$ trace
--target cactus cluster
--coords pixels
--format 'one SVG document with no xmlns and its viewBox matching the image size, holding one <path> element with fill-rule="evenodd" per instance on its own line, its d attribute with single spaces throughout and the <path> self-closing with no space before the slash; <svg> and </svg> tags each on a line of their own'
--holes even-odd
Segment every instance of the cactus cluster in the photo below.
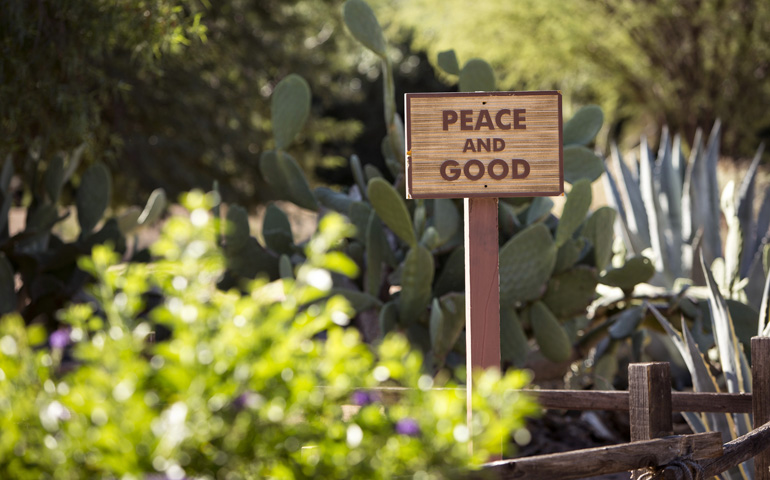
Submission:
<svg viewBox="0 0 770 480">
<path fill-rule="evenodd" d="M 140 253 L 135 250 L 127 252 L 126 237 L 141 227 L 152 224 L 159 218 L 166 206 L 165 193 L 160 189 L 153 192 L 144 209 L 130 208 L 119 216 L 107 216 L 111 193 L 111 178 L 106 165 L 95 162 L 81 173 L 77 189 L 72 186 L 79 233 L 76 239 L 67 242 L 57 235 L 55 227 L 70 215 L 70 210 L 61 205 L 62 192 L 76 172 L 85 147 L 81 146 L 69 155 L 56 156 L 46 164 L 38 159 L 29 162 L 27 171 L 16 173 L 10 156 L 4 161 L 0 176 L 0 315 L 18 310 L 26 321 L 42 323 L 53 329 L 58 322 L 53 312 L 81 294 L 89 278 L 76 264 L 80 256 L 89 254 L 94 245 L 109 243 L 118 251 L 134 258 Z M 25 226 L 20 232 L 11 231 L 9 217 L 16 196 L 22 193 L 23 185 L 30 186 L 30 203 L 25 209 Z M 23 178 L 22 186 L 12 184 L 14 177 Z"/>
<path fill-rule="evenodd" d="M 437 367 L 464 357 L 463 328 L 465 319 L 463 229 L 459 199 L 404 200 L 403 127 L 395 108 L 387 44 L 374 14 L 363 0 L 348 0 L 342 9 L 349 32 L 383 61 L 387 131 L 382 146 L 391 179 L 353 154 L 349 163 L 355 183 L 342 191 L 320 186 L 312 191 L 293 159 L 284 151 L 303 124 L 311 98 L 306 83 L 292 74 L 277 85 L 272 102 L 277 151 L 264 154 L 259 164 L 267 179 L 281 186 L 282 199 L 315 211 L 334 210 L 348 217 L 357 230 L 340 248 L 355 261 L 361 273 L 355 281 L 333 275 L 334 293 L 345 295 L 356 309 L 358 325 L 370 342 L 394 330 L 404 331 Z M 588 305 L 594 300 L 597 282 L 615 284 L 627 279 L 625 271 L 633 272 L 636 284 L 650 279 L 652 268 L 635 258 L 617 268 L 608 268 L 612 255 L 614 211 L 606 206 L 591 213 L 591 184 L 604 173 L 602 160 L 588 147 L 604 122 L 602 112 L 597 106 L 582 107 L 564 127 L 565 180 L 572 184 L 560 219 L 553 214 L 554 202 L 548 198 L 502 199 L 499 204 L 500 235 L 501 335 L 502 354 L 507 363 L 520 366 L 526 362 L 532 337 L 548 360 L 559 361 L 570 359 L 579 325 Z M 223 245 L 229 265 L 229 283 L 263 274 L 273 278 L 293 276 L 295 267 L 303 261 L 302 249 L 295 244 L 286 214 L 274 203 L 267 208 L 262 228 L 264 245 L 250 235 L 246 210 L 231 204 L 226 215 L 227 227 Z M 453 51 L 443 52 L 438 62 L 450 74 L 458 75 L 460 90 L 487 90 L 495 88 L 492 68 L 481 59 L 471 59 L 461 69 Z"/>
</svg>

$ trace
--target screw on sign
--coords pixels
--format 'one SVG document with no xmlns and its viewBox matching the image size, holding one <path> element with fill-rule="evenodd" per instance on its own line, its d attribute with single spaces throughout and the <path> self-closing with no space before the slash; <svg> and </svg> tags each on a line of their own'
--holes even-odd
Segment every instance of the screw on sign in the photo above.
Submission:
<svg viewBox="0 0 770 480">
<path fill-rule="evenodd" d="M 498 92 L 405 94 L 406 164 L 407 198 L 464 198 L 465 248 L 466 330 L 468 423 L 471 427 L 472 371 L 479 368 L 500 367 L 498 229 L 498 198 L 522 196 L 559 196 L 564 191 L 561 95 L 558 91 Z"/>
</svg>

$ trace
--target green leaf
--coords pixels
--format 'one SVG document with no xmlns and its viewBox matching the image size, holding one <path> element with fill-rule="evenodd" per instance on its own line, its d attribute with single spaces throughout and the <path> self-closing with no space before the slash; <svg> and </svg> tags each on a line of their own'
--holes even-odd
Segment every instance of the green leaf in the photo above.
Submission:
<svg viewBox="0 0 770 480">
<path fill-rule="evenodd" d="M 382 306 L 382 302 L 378 299 L 364 292 L 345 288 L 332 288 L 329 292 L 333 295 L 340 295 L 346 298 L 356 312 L 359 313 L 374 308 Z"/>
<path fill-rule="evenodd" d="M 384 304 L 380 310 L 378 319 L 379 321 L 380 330 L 382 337 L 395 330 L 398 324 L 398 309 L 397 305 L 393 300 Z"/>
<path fill-rule="evenodd" d="M 6 314 L 16 311 L 17 304 L 15 290 L 14 272 L 12 267 L 5 254 L 0 251 L 0 315 Z"/>
<path fill-rule="evenodd" d="M 604 172 L 604 166 L 603 162 L 594 152 L 583 146 L 576 145 L 564 146 L 564 178 L 568 183 L 573 184 L 579 180 L 586 179 L 592 182 L 599 178 Z"/>
<path fill-rule="evenodd" d="M 612 339 L 623 339 L 629 337 L 634 333 L 641 322 L 644 312 L 644 308 L 640 306 L 636 306 L 626 309 L 610 318 L 613 322 L 608 331 Z"/>
<path fill-rule="evenodd" d="M 301 207 L 314 211 L 318 211 L 318 205 L 302 170 L 294 159 L 288 154 L 284 152 L 266 151 L 260 156 L 260 170 L 263 177 L 270 186 L 279 199 L 288 200 Z"/>
<path fill-rule="evenodd" d="M 565 147 L 569 145 L 585 145 L 592 141 L 599 131 L 603 122 L 603 113 L 600 107 L 593 105 L 588 105 L 583 107 L 568 121 L 564 124 L 564 132 L 563 143 Z"/>
<path fill-rule="evenodd" d="M 460 69 L 458 61 L 454 50 L 446 50 L 438 53 L 438 66 L 447 73 L 454 75 L 460 75 Z"/>
<path fill-rule="evenodd" d="M 459 89 L 461 92 L 492 91 L 496 90 L 494 73 L 490 65 L 486 61 L 476 58 L 468 61 L 459 73 Z"/>
<path fill-rule="evenodd" d="M 279 207 L 271 203 L 266 210 L 263 225 L 262 233 L 266 247 L 276 253 L 290 254 L 293 253 L 294 247 L 293 235 L 288 217 Z"/>
<path fill-rule="evenodd" d="M 0 190 L 4 196 L 7 196 L 10 190 L 10 184 L 14 175 L 14 166 L 12 158 L 10 154 L 5 158 L 6 159 L 0 172 Z"/>
<path fill-rule="evenodd" d="M 533 300 L 541 296 L 545 289 L 545 284 L 553 271 L 556 260 L 557 248 L 547 227 L 540 222 L 520 232 L 509 240 L 499 251 L 500 292 L 501 300 L 511 305 L 517 302 Z"/>
<path fill-rule="evenodd" d="M 356 184 L 361 191 L 361 194 L 365 196 L 366 194 L 366 181 L 364 173 L 361 162 L 358 156 L 354 154 L 355 155 L 351 155 L 349 162 L 354 180 Z"/>
<path fill-rule="evenodd" d="M 58 203 L 59 198 L 63 184 L 64 167 L 63 160 L 60 156 L 55 156 L 49 163 L 43 178 L 43 182 L 46 192 L 51 203 L 56 204 Z"/>
<path fill-rule="evenodd" d="M 387 260 L 389 249 L 379 218 L 373 211 L 371 213 L 365 234 L 366 242 L 366 248 L 365 252 L 366 258 L 365 287 L 365 291 L 374 296 L 378 296 L 381 288 L 383 269 L 383 263 Z"/>
<path fill-rule="evenodd" d="M 554 273 L 559 273 L 573 267 L 577 261 L 581 259 L 581 254 L 585 246 L 585 239 L 581 238 L 567 240 L 558 250 L 556 263 L 554 269 Z"/>
<path fill-rule="evenodd" d="M 81 178 L 81 182 L 76 195 L 76 204 L 78 216 L 78 220 L 81 231 L 81 239 L 92 232 L 94 228 L 101 219 L 109 204 L 111 192 L 111 178 L 107 167 L 101 163 L 95 163 L 84 172 Z"/>
<path fill-rule="evenodd" d="M 368 203 L 356 201 L 351 203 L 349 213 L 348 211 L 348 216 L 355 227 L 356 231 L 355 237 L 359 242 L 364 243 L 366 239 L 366 234 L 370 217 L 372 213 L 372 209 Z"/>
<path fill-rule="evenodd" d="M 568 240 L 583 222 L 591 204 L 592 198 L 591 185 L 588 180 L 582 179 L 573 184 L 572 189 L 568 195 L 556 232 L 556 245 L 561 246 Z"/>
<path fill-rule="evenodd" d="M 226 251 L 236 251 L 245 247 L 250 237 L 250 229 L 247 211 L 239 205 L 233 204 L 227 210 L 225 233 L 225 243 Z"/>
<path fill-rule="evenodd" d="M 465 295 L 455 293 L 444 296 L 440 299 L 433 299 L 430 317 L 430 333 L 432 350 L 436 359 L 442 361 L 452 348 L 457 341 L 465 325 Z"/>
<path fill-rule="evenodd" d="M 311 94 L 308 83 L 301 77 L 295 74 L 290 74 L 277 84 L 271 97 L 271 109 L 273 129 L 277 150 L 285 150 L 291 143 L 304 126 L 310 110 Z"/>
<path fill-rule="evenodd" d="M 554 362 L 562 362 L 571 359 L 572 347 L 567 334 L 554 315 L 544 303 L 537 301 L 532 306 L 530 313 L 531 322 L 534 336 L 540 348 L 541 353 L 548 359 Z"/>
<path fill-rule="evenodd" d="M 527 211 L 526 220 L 526 224 L 530 225 L 548 217 L 555 203 L 549 197 L 535 197 Z"/>
<path fill-rule="evenodd" d="M 354 200 L 353 200 L 348 196 L 330 189 L 326 187 L 319 187 L 314 190 L 315 196 L 320 204 L 327 208 L 331 209 L 340 213 L 347 215 Z"/>
<path fill-rule="evenodd" d="M 446 259 L 439 275 L 437 279 L 434 291 L 434 296 L 441 296 L 449 292 L 462 292 L 465 288 L 465 278 L 464 269 L 465 265 L 464 248 L 461 246 L 452 251 L 452 253 Z"/>
<path fill-rule="evenodd" d="M 382 58 L 386 58 L 386 44 L 382 29 L 374 13 L 368 4 L 362 0 L 348 0 L 343 7 L 343 14 L 344 20 L 351 34 L 362 44 L 367 48 Z"/>
<path fill-rule="evenodd" d="M 442 244 L 446 242 L 454 236 L 460 225 L 460 216 L 456 207 L 451 199 L 434 199 L 434 211 L 433 224 L 436 229 L 437 233 Z"/>
<path fill-rule="evenodd" d="M 151 225 L 157 221 L 165 210 L 168 203 L 165 191 L 161 188 L 157 188 L 151 192 L 151 194 L 143 210 L 137 220 L 139 225 Z"/>
<path fill-rule="evenodd" d="M 407 325 L 418 320 L 422 315 L 430 303 L 434 271 L 433 256 L 426 248 L 418 244 L 411 248 L 405 257 L 401 279 L 401 290 L 399 299 L 400 321 L 402 325 Z"/>
<path fill-rule="evenodd" d="M 616 210 L 606 206 L 598 209 L 589 217 L 581 234 L 590 241 L 593 246 L 595 263 L 596 267 L 601 271 L 609 264 L 613 254 L 612 247 L 614 236 L 613 227 L 616 215 Z"/>
<path fill-rule="evenodd" d="M 500 313 L 500 319 L 501 355 L 502 359 L 511 362 L 516 368 L 523 368 L 526 363 L 530 349 L 526 335 L 521 324 L 521 322 L 515 310 L 511 308 L 501 308 Z"/>
<path fill-rule="evenodd" d="M 282 279 L 294 279 L 293 266 L 291 260 L 288 255 L 284 254 L 279 257 L 279 274 Z"/>
<path fill-rule="evenodd" d="M 653 264 L 648 258 L 641 256 L 629 258 L 621 268 L 607 270 L 599 279 L 600 283 L 611 286 L 618 287 L 629 292 L 638 284 L 646 282 L 652 278 L 655 273 L 655 269 Z"/>
<path fill-rule="evenodd" d="M 412 247 L 416 246 L 417 240 L 412 225 L 412 221 L 404 200 L 399 194 L 388 182 L 381 178 L 374 178 L 369 181 L 368 188 L 368 196 L 373 207 L 386 226 L 392 230 L 395 234 L 405 242 Z"/>
<path fill-rule="evenodd" d="M 558 318 L 566 319 L 578 314 L 585 313 L 586 309 L 595 298 L 596 294 L 597 277 L 595 269 L 582 265 L 578 266 L 559 274 L 553 275 L 549 281 L 547 290 L 542 300 Z"/>
</svg>

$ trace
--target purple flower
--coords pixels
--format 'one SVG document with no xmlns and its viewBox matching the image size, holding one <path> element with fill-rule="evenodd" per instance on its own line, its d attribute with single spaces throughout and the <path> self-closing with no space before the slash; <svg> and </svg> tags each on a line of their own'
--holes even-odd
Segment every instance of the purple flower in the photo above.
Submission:
<svg viewBox="0 0 770 480">
<path fill-rule="evenodd" d="M 354 404 L 361 406 L 365 406 L 374 403 L 377 399 L 375 394 L 363 391 L 355 391 L 352 395 L 351 399 Z"/>
<path fill-rule="evenodd" d="M 420 429 L 417 421 L 411 418 L 406 418 L 399 420 L 396 424 L 395 429 L 398 434 L 414 437 L 418 436 L 420 433 Z"/>
<path fill-rule="evenodd" d="M 51 334 L 49 338 L 49 343 L 52 348 L 57 349 L 62 349 L 69 345 L 70 341 L 70 334 L 68 329 L 58 329 Z"/>
</svg>

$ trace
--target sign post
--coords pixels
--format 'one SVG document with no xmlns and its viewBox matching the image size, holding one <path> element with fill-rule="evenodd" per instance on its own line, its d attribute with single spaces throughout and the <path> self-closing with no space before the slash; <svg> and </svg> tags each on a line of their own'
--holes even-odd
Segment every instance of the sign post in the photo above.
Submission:
<svg viewBox="0 0 770 480">
<path fill-rule="evenodd" d="M 406 141 L 406 198 L 464 198 L 466 318 L 467 411 L 469 431 L 472 418 L 472 371 L 491 367 L 500 368 L 500 315 L 498 215 L 498 197 L 557 196 L 563 194 L 563 163 L 561 94 L 556 91 L 528 92 L 420 93 L 405 95 Z"/>
</svg>

